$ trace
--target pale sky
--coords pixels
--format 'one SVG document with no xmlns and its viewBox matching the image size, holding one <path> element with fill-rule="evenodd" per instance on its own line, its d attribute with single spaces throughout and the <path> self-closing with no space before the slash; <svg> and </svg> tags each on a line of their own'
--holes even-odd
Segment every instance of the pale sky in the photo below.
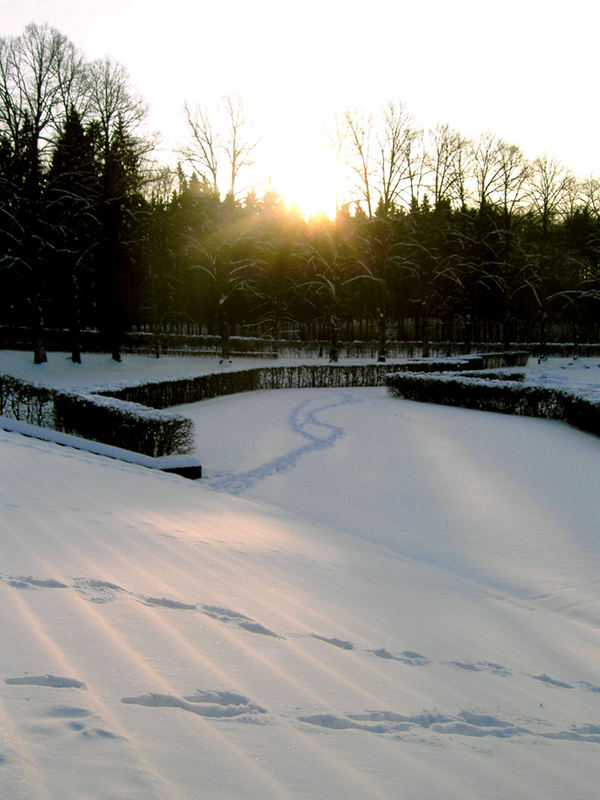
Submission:
<svg viewBox="0 0 600 800">
<path fill-rule="evenodd" d="M 354 109 L 377 112 L 390 100 L 403 102 L 420 128 L 446 122 L 470 138 L 489 131 L 520 147 L 529 159 L 541 155 L 554 156 L 579 177 L 600 176 L 600 156 L 598 88 L 598 39 L 600 6 L 592 0 L 504 0 L 492 3 L 488 0 L 306 0 L 298 3 L 283 0 L 0 0 L 0 35 L 19 35 L 28 22 L 47 22 L 65 34 L 91 59 L 107 55 L 127 67 L 133 84 L 151 107 L 150 126 L 162 133 L 164 148 L 174 148 L 185 138 L 183 103 L 213 105 L 223 94 L 240 94 L 261 139 L 260 168 L 289 203 L 295 200 L 302 207 L 332 204 L 334 163 L 324 149 L 327 128 L 335 112 Z"/>
</svg>

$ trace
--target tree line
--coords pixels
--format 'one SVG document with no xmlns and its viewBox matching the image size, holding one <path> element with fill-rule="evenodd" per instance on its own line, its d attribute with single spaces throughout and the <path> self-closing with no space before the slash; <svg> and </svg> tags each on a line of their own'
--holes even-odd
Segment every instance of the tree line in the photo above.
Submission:
<svg viewBox="0 0 600 800">
<path fill-rule="evenodd" d="M 555 159 L 541 157 L 529 162 L 518 148 L 488 133 L 470 141 L 444 124 L 429 131 L 418 130 L 402 105 L 390 103 L 378 117 L 351 111 L 337 117 L 332 137 L 332 154 L 346 169 L 347 178 L 336 217 L 306 220 L 273 193 L 237 195 L 238 175 L 250 165 L 255 144 L 242 103 L 226 97 L 224 121 L 218 127 L 206 108 L 185 106 L 189 137 L 175 171 L 152 160 L 154 142 L 143 130 L 147 107 L 132 89 L 125 68 L 106 59 L 89 63 L 68 39 L 49 26 L 29 25 L 20 37 L 0 38 L 0 324 L 8 328 L 28 326 L 35 362 L 45 361 L 45 330 L 68 329 L 73 361 L 81 361 L 82 331 L 97 329 L 114 359 L 120 360 L 123 333 L 134 328 L 163 333 L 200 331 L 219 334 L 227 358 L 231 331 L 266 336 L 328 339 L 330 360 L 337 360 L 339 339 L 377 338 L 379 360 L 385 359 L 387 338 L 421 340 L 425 355 L 430 340 L 462 341 L 468 352 L 473 341 L 544 341 L 561 329 L 580 341 L 598 341 L 600 300 L 600 180 L 579 181 Z M 220 175 L 226 172 L 226 193 L 220 194 Z"/>
</svg>

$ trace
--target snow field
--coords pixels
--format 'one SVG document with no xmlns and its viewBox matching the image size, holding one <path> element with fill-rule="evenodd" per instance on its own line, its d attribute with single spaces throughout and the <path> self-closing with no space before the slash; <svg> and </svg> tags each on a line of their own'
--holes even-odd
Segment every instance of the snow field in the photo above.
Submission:
<svg viewBox="0 0 600 800">
<path fill-rule="evenodd" d="M 0 431 L 0 627 L 0 796 L 9 800 L 258 798 L 391 799 L 427 800 L 436 798 L 592 800 L 600 778 L 600 623 L 597 438 L 560 423 L 410 403 L 389 397 L 384 389 L 314 390 L 251 393 L 210 400 L 185 409 L 195 422 L 197 449 L 206 477 L 196 482 Z"/>
</svg>

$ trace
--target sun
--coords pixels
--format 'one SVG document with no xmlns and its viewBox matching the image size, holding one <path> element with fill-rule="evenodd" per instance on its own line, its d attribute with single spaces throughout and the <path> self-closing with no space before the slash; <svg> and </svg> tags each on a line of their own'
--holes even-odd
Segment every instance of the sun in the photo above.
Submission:
<svg viewBox="0 0 600 800">
<path fill-rule="evenodd" d="M 307 220 L 318 216 L 325 215 L 331 219 L 335 218 L 336 212 L 336 190 L 335 179 L 321 171 L 303 170 L 299 164 L 297 169 L 291 169 L 280 177 L 280 188 L 274 187 L 281 196 L 286 206 L 296 208 Z"/>
<path fill-rule="evenodd" d="M 326 148 L 310 146 L 310 142 L 304 141 L 295 148 L 280 151 L 274 148 L 269 154 L 268 164 L 269 188 L 279 194 L 287 207 L 297 209 L 307 220 L 316 216 L 325 215 L 332 219 L 335 218 L 339 199 L 339 183 L 335 158 Z"/>
<path fill-rule="evenodd" d="M 318 170 L 311 164 L 305 166 L 301 163 L 287 165 L 279 173 L 272 176 L 270 182 L 272 190 L 280 195 L 286 207 L 297 209 L 307 220 L 324 214 L 331 219 L 335 218 L 337 205 L 335 175 L 328 174 L 324 169 Z"/>
</svg>

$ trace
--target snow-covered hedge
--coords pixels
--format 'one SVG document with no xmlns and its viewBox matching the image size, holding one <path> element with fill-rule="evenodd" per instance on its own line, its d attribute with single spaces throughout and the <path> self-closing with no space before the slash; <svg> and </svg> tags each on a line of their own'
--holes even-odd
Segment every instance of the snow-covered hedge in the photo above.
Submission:
<svg viewBox="0 0 600 800">
<path fill-rule="evenodd" d="M 185 417 L 115 398 L 91 394 L 85 395 L 73 392 L 57 392 L 55 398 L 55 429 L 63 432 L 73 434 L 155 457 L 173 454 L 185 454 L 191 451 L 193 443 L 192 422 Z"/>
<path fill-rule="evenodd" d="M 189 453 L 193 447 L 192 422 L 184 417 L 111 397 L 55 390 L 8 376 L 0 375 L 0 415 L 23 422 L 71 434 L 154 457 Z"/>
<path fill-rule="evenodd" d="M 9 376 L 0 374 L 0 415 L 38 426 L 52 427 L 54 415 L 54 391 L 50 389 Z"/>
<path fill-rule="evenodd" d="M 472 377 L 468 374 L 448 375 L 439 373 L 426 375 L 414 372 L 389 374 L 386 382 L 392 395 L 406 399 L 511 414 L 545 418 L 565 421 L 580 429 L 600 435 L 600 404 L 588 398 L 562 389 L 524 384 L 513 375 L 500 373 L 493 376 Z"/>
<path fill-rule="evenodd" d="M 142 382 L 126 387 L 113 387 L 94 394 L 86 394 L 53 390 L 0 374 L 0 413 L 4 416 L 152 456 L 190 453 L 192 446 L 192 422 L 186 418 L 163 410 L 175 406 L 224 395 L 261 389 L 380 386 L 385 384 L 389 371 L 425 372 L 477 370 L 526 361 L 528 355 L 495 353 L 454 359 L 412 359 L 397 363 L 353 363 L 281 365 L 237 370 L 231 369 L 203 375 L 170 380 Z"/>
<path fill-rule="evenodd" d="M 281 366 L 255 367 L 239 370 L 232 370 L 168 380 L 141 382 L 131 386 L 107 390 L 104 394 L 159 409 L 185 404 L 229 394 L 258 390 L 306 388 L 329 388 L 372 386 L 384 385 L 391 366 L 395 370 L 408 369 L 430 371 L 445 369 L 463 370 L 469 366 L 477 366 L 481 359 L 458 359 L 453 361 L 414 360 L 403 364 L 376 363 L 370 364 L 305 364 Z"/>
</svg>

